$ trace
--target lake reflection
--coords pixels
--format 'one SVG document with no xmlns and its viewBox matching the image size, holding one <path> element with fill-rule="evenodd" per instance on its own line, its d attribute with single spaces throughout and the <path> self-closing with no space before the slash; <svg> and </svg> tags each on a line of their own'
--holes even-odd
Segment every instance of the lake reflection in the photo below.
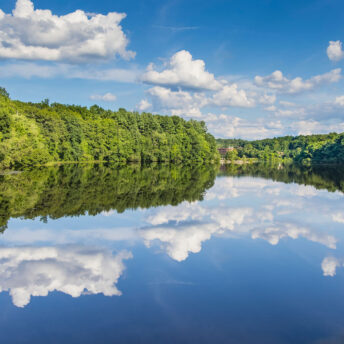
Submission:
<svg viewBox="0 0 344 344">
<path fill-rule="evenodd" d="M 344 173 L 341 167 L 300 168 L 295 166 L 266 166 L 262 165 L 230 166 L 218 170 L 211 166 L 177 167 L 163 166 L 139 167 L 97 166 L 67 166 L 0 176 L 0 216 L 3 232 L 0 245 L 0 299 L 2 317 L 0 332 L 6 343 L 61 343 L 114 343 L 342 343 L 344 336 L 344 230 Z"/>
</svg>

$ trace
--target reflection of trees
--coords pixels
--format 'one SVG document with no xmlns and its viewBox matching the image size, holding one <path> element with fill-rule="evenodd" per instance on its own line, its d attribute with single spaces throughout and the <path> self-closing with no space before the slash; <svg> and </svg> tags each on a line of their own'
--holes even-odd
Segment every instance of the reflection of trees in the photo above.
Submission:
<svg viewBox="0 0 344 344">
<path fill-rule="evenodd" d="M 171 165 L 157 165 L 146 167 L 135 165 L 130 165 L 122 167 L 115 166 L 93 165 L 82 166 L 74 165 L 65 165 L 60 167 L 48 168 L 34 170 L 15 175 L 0 176 L 0 229 L 5 230 L 8 220 L 12 217 L 34 218 L 39 216 L 46 221 L 47 217 L 55 219 L 65 216 L 75 216 L 87 214 L 94 215 L 104 211 L 116 210 L 121 213 L 127 209 L 145 208 L 164 205 L 176 205 L 184 201 L 202 200 L 205 190 L 213 185 L 216 174 L 215 167 L 206 165 L 190 167 Z"/>
<path fill-rule="evenodd" d="M 227 176 L 249 176 L 265 178 L 280 182 L 289 183 L 294 183 L 313 186 L 317 189 L 325 189 L 332 192 L 337 191 L 344 192 L 344 166 L 320 166 L 305 167 L 297 165 L 288 165 L 284 166 L 280 165 L 262 164 L 256 164 L 238 165 L 233 164 L 221 167 L 220 175 Z"/>
</svg>

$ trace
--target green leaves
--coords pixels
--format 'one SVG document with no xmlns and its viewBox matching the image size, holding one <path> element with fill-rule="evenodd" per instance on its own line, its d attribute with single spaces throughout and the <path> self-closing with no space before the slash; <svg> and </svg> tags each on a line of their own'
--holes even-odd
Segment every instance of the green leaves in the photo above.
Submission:
<svg viewBox="0 0 344 344">
<path fill-rule="evenodd" d="M 254 141 L 249 141 L 238 139 L 220 139 L 216 140 L 219 147 L 227 147 L 231 146 L 237 149 L 239 157 L 246 156 L 250 158 L 256 158 L 261 161 L 289 160 L 306 165 L 317 163 L 325 163 L 344 164 L 344 134 L 331 133 L 324 135 L 295 136 L 297 137 L 288 136 Z"/>
<path fill-rule="evenodd" d="M 100 164 L 70 165 L 66 164 L 60 167 L 52 167 L 33 169 L 16 174 L 0 175 L 0 232 L 5 229 L 8 221 L 12 217 L 18 217 L 33 218 L 40 217 L 44 222 L 50 218 L 56 219 L 65 216 L 77 216 L 85 214 L 96 215 L 104 211 L 115 210 L 120 213 L 128 209 L 145 208 L 164 205 L 176 205 L 186 200 L 191 202 L 202 199 L 204 192 L 213 185 L 217 170 L 216 166 L 203 164 L 190 167 L 166 164 L 152 164 L 148 166 L 143 166 L 136 164 L 127 164 L 123 166 L 116 164 Z"/>
<path fill-rule="evenodd" d="M 84 107 L 54 103 L 50 105 L 48 99 L 37 104 L 14 101 L 0 97 L 0 158 L 0 168 L 22 168 L 49 163 L 64 162 L 94 161 L 121 162 L 173 162 L 214 161 L 218 159 L 215 138 L 207 132 L 204 123 L 195 121 L 186 121 L 182 118 L 154 115 L 147 113 L 140 114 L 121 109 L 116 112 L 105 110 L 94 104 L 90 109 Z"/>
<path fill-rule="evenodd" d="M 0 88 L 0 96 L 7 98 L 11 97 L 10 96 L 8 92 L 7 92 L 5 88 L 1 87 Z"/>
</svg>

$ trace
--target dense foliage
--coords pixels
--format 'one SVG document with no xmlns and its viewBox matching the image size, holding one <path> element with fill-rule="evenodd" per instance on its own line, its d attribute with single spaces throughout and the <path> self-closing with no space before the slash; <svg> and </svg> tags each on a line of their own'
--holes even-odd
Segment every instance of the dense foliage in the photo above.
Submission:
<svg viewBox="0 0 344 344">
<path fill-rule="evenodd" d="M 294 164 L 261 164 L 245 164 L 241 165 L 235 164 L 223 165 L 218 175 L 221 176 L 234 176 L 238 177 L 245 176 L 259 177 L 285 183 L 295 183 L 305 185 L 311 185 L 318 189 L 325 189 L 331 192 L 339 191 L 344 193 L 344 166 L 325 166 L 321 165 L 305 166 Z"/>
<path fill-rule="evenodd" d="M 49 217 L 55 219 L 65 216 L 75 216 L 88 214 L 95 215 L 105 211 L 115 210 L 121 213 L 127 209 L 145 208 L 163 205 L 176 205 L 183 201 L 194 201 L 203 199 L 204 192 L 213 185 L 217 170 L 214 165 L 204 165 L 189 167 L 172 164 L 166 164 L 152 165 L 148 167 L 136 164 L 129 164 L 125 166 L 110 166 L 88 164 L 84 165 L 63 165 L 59 167 L 49 167 L 25 171 L 21 173 L 0 175 L 0 230 L 6 229 L 8 220 L 12 217 L 34 218 L 41 217 L 44 221 Z"/>
<path fill-rule="evenodd" d="M 206 191 L 213 186 L 216 175 L 223 176 L 250 176 L 264 178 L 286 183 L 295 183 L 314 186 L 318 189 L 344 192 L 344 167 L 302 166 L 294 164 L 287 165 L 279 164 L 247 164 L 241 165 L 233 164 L 222 166 L 219 172 L 216 166 L 203 164 L 190 167 L 172 164 L 156 164 L 149 166 L 145 166 L 137 164 L 129 164 L 125 166 L 96 164 L 64 165 L 58 167 L 50 167 L 33 169 L 19 173 L 9 173 L 0 175 L 0 231 L 6 230 L 8 219 L 17 217 L 29 219 L 40 217 L 42 221 L 46 221 L 50 218 L 56 219 L 66 216 L 94 215 L 114 210 L 120 213 L 128 209 L 145 208 L 166 205 L 177 205 L 184 201 L 190 202 L 203 199 Z"/>
<path fill-rule="evenodd" d="M 205 123 L 192 120 L 188 121 L 176 116 L 163 116 L 146 113 L 129 112 L 124 109 L 120 109 L 116 112 L 103 109 L 95 105 L 89 108 L 78 106 L 54 103 L 50 105 L 48 99 L 38 104 L 10 100 L 7 91 L 0 88 L 0 168 L 14 168 L 18 169 L 29 166 L 58 162 L 76 161 L 155 162 L 168 162 L 215 161 L 218 157 L 215 139 L 207 131 Z"/>
<path fill-rule="evenodd" d="M 278 160 L 288 160 L 304 164 L 319 163 L 344 163 L 344 133 L 341 134 L 332 133 L 324 135 L 294 136 L 289 136 L 253 141 L 249 141 L 238 139 L 217 139 L 217 143 L 218 147 L 234 147 L 239 158 L 255 158 L 261 161 Z"/>
</svg>

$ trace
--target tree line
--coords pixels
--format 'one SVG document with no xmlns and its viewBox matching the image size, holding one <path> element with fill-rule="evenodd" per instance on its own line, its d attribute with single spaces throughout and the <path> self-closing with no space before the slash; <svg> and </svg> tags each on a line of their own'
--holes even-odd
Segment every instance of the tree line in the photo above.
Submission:
<svg viewBox="0 0 344 344">
<path fill-rule="evenodd" d="M 228 159 L 230 160 L 250 158 L 264 161 L 285 160 L 300 163 L 304 165 L 323 163 L 332 164 L 344 164 L 344 133 L 339 134 L 335 133 L 320 135 L 313 135 L 287 136 L 268 139 L 250 141 L 239 139 L 216 139 L 218 147 L 233 147 L 234 151 L 228 152 Z"/>
<path fill-rule="evenodd" d="M 254 164 L 234 164 L 222 165 L 218 174 L 218 176 L 231 176 L 240 177 L 247 176 L 263 178 L 288 184 L 291 183 L 296 183 L 302 185 L 310 185 L 320 190 L 325 189 L 330 192 L 334 192 L 338 191 L 344 194 L 344 165 L 330 165 L 325 167 L 319 164 L 307 166 L 296 164 L 289 164 L 259 163 Z"/>
<path fill-rule="evenodd" d="M 57 103 L 49 104 L 48 100 L 38 103 L 24 102 L 11 100 L 5 89 L 0 88 L 0 168 L 14 168 L 19 169 L 31 166 L 60 162 L 75 162 L 90 161 L 113 162 L 138 162 L 142 163 L 151 162 L 205 162 L 216 161 L 218 157 L 215 138 L 206 130 L 205 122 L 192 120 L 187 121 L 177 116 L 164 116 L 145 113 L 131 112 L 121 108 L 117 111 L 106 110 L 96 105 L 89 108 L 75 105 L 65 105 Z"/>
<path fill-rule="evenodd" d="M 0 232 L 6 230 L 9 218 L 18 218 L 33 219 L 39 217 L 44 221 L 68 216 L 95 215 L 114 210 L 121 213 L 128 209 L 132 209 L 171 205 L 175 206 L 184 201 L 192 202 L 203 199 L 206 190 L 213 186 L 217 171 L 217 165 L 211 164 L 196 164 L 192 166 L 186 166 L 174 164 L 151 164 L 147 166 L 139 164 L 129 164 L 122 166 L 107 164 L 101 164 L 67 165 L 36 168 L 14 174 L 9 173 L 0 175 Z"/>
</svg>

